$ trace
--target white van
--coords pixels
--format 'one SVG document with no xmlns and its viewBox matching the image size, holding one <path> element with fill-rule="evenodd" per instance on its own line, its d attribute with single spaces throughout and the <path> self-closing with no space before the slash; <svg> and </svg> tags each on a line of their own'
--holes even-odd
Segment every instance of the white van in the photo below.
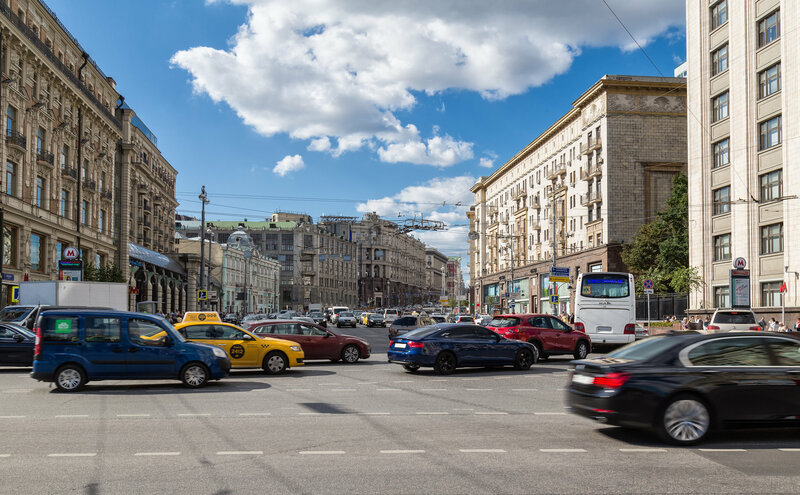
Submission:
<svg viewBox="0 0 800 495">
<path fill-rule="evenodd" d="M 349 311 L 349 308 L 346 306 L 334 306 L 329 308 L 330 314 L 330 322 L 334 324 L 336 324 L 338 320 L 338 314 L 344 311 Z"/>
<path fill-rule="evenodd" d="M 400 315 L 398 310 L 396 309 L 386 309 L 384 312 L 384 321 L 387 327 L 388 326 L 392 324 Z"/>
</svg>

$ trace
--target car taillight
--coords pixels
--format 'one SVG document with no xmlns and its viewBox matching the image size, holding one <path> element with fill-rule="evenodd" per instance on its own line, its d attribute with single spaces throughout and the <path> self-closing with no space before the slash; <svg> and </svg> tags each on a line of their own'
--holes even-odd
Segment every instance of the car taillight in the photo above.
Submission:
<svg viewBox="0 0 800 495">
<path fill-rule="evenodd" d="M 753 331 L 761 331 L 761 327 L 759 326 L 752 326 L 748 328 L 750 329 L 748 330 Z"/>
<path fill-rule="evenodd" d="M 413 348 L 422 348 L 424 347 L 424 343 L 422 342 L 415 342 L 411 341 L 413 342 L 408 342 L 408 347 Z"/>
<path fill-rule="evenodd" d="M 720 330 L 720 327 L 715 325 L 709 325 L 708 328 L 708 330 Z"/>
<path fill-rule="evenodd" d="M 575 324 L 574 322 L 574 330 L 580 332 L 585 333 L 585 328 L 584 324 L 580 322 L 576 322 Z"/>
<path fill-rule="evenodd" d="M 393 341 L 395 340 L 390 340 L 389 346 L 391 346 L 389 347 L 393 346 L 395 342 Z"/>
<path fill-rule="evenodd" d="M 635 335 L 635 324 L 626 324 L 624 328 L 624 334 L 631 334 Z"/>
<path fill-rule="evenodd" d="M 35 330 L 35 334 L 36 336 L 35 341 L 34 356 L 34 360 L 38 360 L 39 354 L 40 356 L 41 346 L 41 336 L 42 334 L 41 327 L 37 327 Z"/>
<path fill-rule="evenodd" d="M 626 373 L 613 372 L 605 375 L 593 377 L 593 385 L 594 385 L 608 389 L 615 389 L 621 387 L 630 377 L 630 375 Z"/>
<path fill-rule="evenodd" d="M 514 333 L 519 333 L 520 330 L 519 327 L 513 327 L 509 329 L 509 330 Z"/>
</svg>

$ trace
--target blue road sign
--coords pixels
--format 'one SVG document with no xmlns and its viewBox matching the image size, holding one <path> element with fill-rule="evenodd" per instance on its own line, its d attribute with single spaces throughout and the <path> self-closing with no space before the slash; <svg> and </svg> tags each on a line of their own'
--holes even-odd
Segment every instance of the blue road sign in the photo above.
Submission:
<svg viewBox="0 0 800 495">
<path fill-rule="evenodd" d="M 643 288 L 648 289 L 653 289 L 654 287 L 654 282 L 650 279 L 645 279 L 643 282 Z"/>
<path fill-rule="evenodd" d="M 550 303 L 553 304 L 557 304 L 559 301 L 559 296 L 557 295 L 554 295 L 550 296 Z"/>
</svg>

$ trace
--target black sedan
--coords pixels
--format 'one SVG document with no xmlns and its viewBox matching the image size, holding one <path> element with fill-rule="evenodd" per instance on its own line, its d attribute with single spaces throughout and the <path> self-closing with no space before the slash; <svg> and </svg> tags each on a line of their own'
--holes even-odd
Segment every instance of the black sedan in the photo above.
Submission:
<svg viewBox="0 0 800 495">
<path fill-rule="evenodd" d="M 605 423 L 622 426 L 654 430 L 667 442 L 682 445 L 695 444 L 705 439 L 711 430 L 736 427 L 787 426 L 800 427 L 800 339 L 790 334 L 748 332 L 704 335 L 694 333 L 651 337 L 635 342 L 601 358 L 575 361 L 567 394 L 567 402 L 574 413 Z"/>
<path fill-rule="evenodd" d="M 415 372 L 421 367 L 433 367 L 436 373 L 443 375 L 452 373 L 457 367 L 472 367 L 513 365 L 517 370 L 526 370 L 539 360 L 536 346 L 526 342 L 507 339 L 483 327 L 472 324 L 437 324 L 416 329 L 392 340 L 387 354 L 390 362 L 401 364 L 408 372 Z"/>
<path fill-rule="evenodd" d="M 0 326 L 0 366 L 23 366 L 27 367 L 32 366 L 35 341 L 35 335 L 23 327 L 9 323 L 2 323 Z"/>
</svg>

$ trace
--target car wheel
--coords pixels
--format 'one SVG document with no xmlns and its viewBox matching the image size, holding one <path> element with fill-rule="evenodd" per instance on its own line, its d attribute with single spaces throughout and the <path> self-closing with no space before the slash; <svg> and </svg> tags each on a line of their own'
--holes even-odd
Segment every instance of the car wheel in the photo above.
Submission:
<svg viewBox="0 0 800 495">
<path fill-rule="evenodd" d="M 587 358 L 588 352 L 588 345 L 584 340 L 580 340 L 577 344 L 573 354 L 574 358 L 579 360 Z"/>
<path fill-rule="evenodd" d="M 515 369 L 520 370 L 528 370 L 534 363 L 535 359 L 533 353 L 530 349 L 520 349 L 517 353 L 514 364 Z"/>
<path fill-rule="evenodd" d="M 403 367 L 407 372 L 415 373 L 416 372 L 420 369 L 420 366 L 415 364 L 404 364 Z"/>
<path fill-rule="evenodd" d="M 434 370 L 437 374 L 442 375 L 448 375 L 453 373 L 456 367 L 456 358 L 454 354 L 450 352 L 446 351 L 441 353 L 440 353 L 435 362 L 434 366 Z"/>
<path fill-rule="evenodd" d="M 355 363 L 359 360 L 360 356 L 360 352 L 357 346 L 351 344 L 344 347 L 341 353 L 342 360 L 347 363 L 351 364 Z"/>
<path fill-rule="evenodd" d="M 280 374 L 288 368 L 286 356 L 282 352 L 276 351 L 272 351 L 265 356 L 262 367 L 266 373 L 273 375 Z"/>
<path fill-rule="evenodd" d="M 76 365 L 65 365 L 58 370 L 55 375 L 55 384 L 59 391 L 66 392 L 73 392 L 81 389 L 87 383 L 86 375 L 82 368 Z"/>
<path fill-rule="evenodd" d="M 671 399 L 663 409 L 658 427 L 660 435 L 668 442 L 679 445 L 693 445 L 702 441 L 709 434 L 711 422 L 711 415 L 705 403 L 697 397 L 692 395 L 680 395 Z"/>
<path fill-rule="evenodd" d="M 209 372 L 205 365 L 198 363 L 188 363 L 181 371 L 180 377 L 182 382 L 189 388 L 199 388 L 206 384 L 209 378 Z"/>
<path fill-rule="evenodd" d="M 532 341 L 528 342 L 531 343 L 536 349 L 538 356 L 538 361 L 545 360 L 549 357 L 548 355 L 544 353 L 543 348 L 541 343 L 536 341 Z"/>
</svg>

